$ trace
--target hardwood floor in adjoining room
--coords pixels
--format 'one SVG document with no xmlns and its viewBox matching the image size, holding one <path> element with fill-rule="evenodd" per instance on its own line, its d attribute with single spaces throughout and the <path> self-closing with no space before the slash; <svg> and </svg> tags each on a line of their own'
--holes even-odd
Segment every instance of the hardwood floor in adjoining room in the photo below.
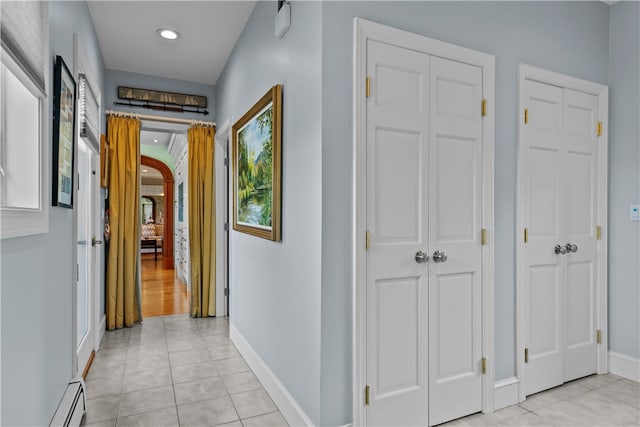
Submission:
<svg viewBox="0 0 640 427">
<path fill-rule="evenodd" d="M 145 254 L 141 255 L 141 283 L 142 305 L 142 314 L 143 318 L 147 317 L 164 315 L 181 314 L 188 313 L 189 309 L 189 302 L 186 285 L 176 274 L 175 270 L 163 268 L 162 255 L 155 261 L 153 254 Z"/>
</svg>

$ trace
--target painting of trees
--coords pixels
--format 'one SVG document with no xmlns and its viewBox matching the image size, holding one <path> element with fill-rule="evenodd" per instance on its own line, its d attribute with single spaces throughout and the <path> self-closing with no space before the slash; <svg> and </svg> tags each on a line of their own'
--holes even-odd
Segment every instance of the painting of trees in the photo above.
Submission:
<svg viewBox="0 0 640 427">
<path fill-rule="evenodd" d="M 233 228 L 238 231 L 274 241 L 280 241 L 281 211 L 281 199 L 282 185 L 281 181 L 282 85 L 275 85 L 245 114 L 233 126 L 233 142 L 232 151 L 234 186 Z"/>
<path fill-rule="evenodd" d="M 240 221 L 267 227 L 271 227 L 272 211 L 271 195 L 273 177 L 272 172 L 273 162 L 272 139 L 273 134 L 272 127 L 273 105 L 263 111 L 243 129 L 239 132 L 238 157 L 238 194 Z"/>
</svg>

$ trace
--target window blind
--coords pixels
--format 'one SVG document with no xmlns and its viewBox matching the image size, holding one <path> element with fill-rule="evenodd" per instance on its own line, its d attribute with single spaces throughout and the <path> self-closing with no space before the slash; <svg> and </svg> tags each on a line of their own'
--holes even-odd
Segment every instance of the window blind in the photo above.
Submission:
<svg viewBox="0 0 640 427">
<path fill-rule="evenodd" d="M 80 136 L 91 139 L 93 143 L 99 146 L 99 106 L 95 94 L 87 80 L 86 75 L 82 74 L 79 74 L 79 104 L 78 102 Z"/>
<path fill-rule="evenodd" d="M 37 86 L 45 93 L 48 64 L 49 31 L 48 24 L 48 3 L 44 1 L 13 1 L 1 0 L 0 5 L 0 37 L 4 50 L 14 59 Z"/>
</svg>

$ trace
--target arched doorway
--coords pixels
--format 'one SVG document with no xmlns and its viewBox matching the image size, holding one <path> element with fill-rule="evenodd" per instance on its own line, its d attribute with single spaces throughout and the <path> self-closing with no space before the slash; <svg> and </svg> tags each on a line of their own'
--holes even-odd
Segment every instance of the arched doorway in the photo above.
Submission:
<svg viewBox="0 0 640 427">
<path fill-rule="evenodd" d="M 174 269 L 174 251 L 173 247 L 174 233 L 173 227 L 174 221 L 173 201 L 174 181 L 173 174 L 168 166 L 161 161 L 147 156 L 141 155 L 140 165 L 151 167 L 161 172 L 163 177 L 164 193 L 164 217 L 163 236 L 162 255 L 163 267 L 167 269 Z"/>
</svg>

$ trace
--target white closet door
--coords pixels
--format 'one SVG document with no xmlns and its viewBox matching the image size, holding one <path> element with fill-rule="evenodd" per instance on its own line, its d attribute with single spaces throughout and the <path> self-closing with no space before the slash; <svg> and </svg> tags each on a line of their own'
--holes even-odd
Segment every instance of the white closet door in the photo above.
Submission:
<svg viewBox="0 0 640 427">
<path fill-rule="evenodd" d="M 566 261 L 565 347 L 564 368 L 564 382 L 591 374 L 596 372 L 596 241 L 595 236 L 597 212 L 597 169 L 598 137 L 596 133 L 598 117 L 598 97 L 565 88 L 564 93 L 564 117 L 565 127 L 564 138 L 566 150 L 565 176 L 566 224 L 566 240 L 560 243 L 575 245 L 564 257 Z"/>
<path fill-rule="evenodd" d="M 529 358 L 525 368 L 525 394 L 529 395 L 596 372 L 596 241 L 595 236 L 597 212 L 597 141 L 598 100 L 596 96 L 537 82 L 527 81 L 525 85 L 525 102 L 528 109 L 528 124 L 522 126 L 521 149 L 525 150 L 525 160 L 522 172 L 524 221 L 528 228 L 528 242 L 524 246 L 524 260 L 525 340 Z"/>
<path fill-rule="evenodd" d="M 370 388 L 370 403 L 367 407 L 366 422 L 368 426 L 427 425 L 428 380 L 427 355 L 427 295 L 428 263 L 417 263 L 415 256 L 418 251 L 427 251 L 427 190 L 429 55 L 369 40 L 367 48 L 367 75 L 371 77 L 371 95 L 367 101 L 367 227 L 371 234 L 371 245 L 367 255 L 367 382 Z"/>
<path fill-rule="evenodd" d="M 524 246 L 524 267 L 523 288 L 525 305 L 524 310 L 525 322 L 524 345 L 528 350 L 528 362 L 525 369 L 525 395 L 532 394 L 562 384 L 564 376 L 563 369 L 564 323 L 562 319 L 564 312 L 564 278 L 561 255 L 554 252 L 555 244 L 565 244 L 563 217 L 565 197 L 562 184 L 565 178 L 563 144 L 563 90 L 558 87 L 526 80 L 524 87 L 525 106 L 528 110 L 528 124 L 521 127 L 521 149 L 524 153 L 522 176 L 522 204 L 524 225 L 528 228 L 528 242 Z"/>
<path fill-rule="evenodd" d="M 434 425 L 482 410 L 482 374 L 481 370 L 482 348 L 481 200 L 482 192 L 482 68 L 436 57 L 431 57 L 430 74 L 429 195 L 429 245 L 431 253 L 429 281 L 429 424 Z M 438 262 L 436 250 L 446 254 L 446 260 Z"/>
</svg>

